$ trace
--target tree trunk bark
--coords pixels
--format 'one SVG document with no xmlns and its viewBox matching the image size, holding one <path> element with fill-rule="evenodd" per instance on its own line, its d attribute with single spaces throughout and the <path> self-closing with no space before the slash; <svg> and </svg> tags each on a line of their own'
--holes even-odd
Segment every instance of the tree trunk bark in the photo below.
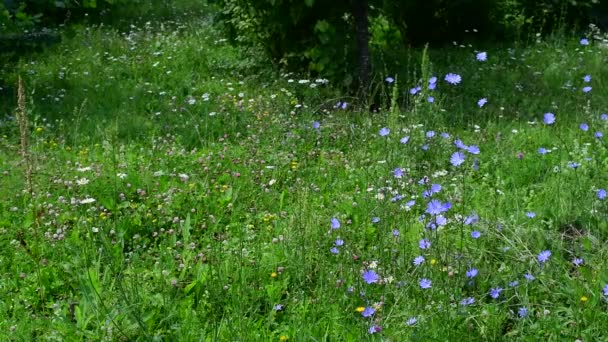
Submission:
<svg viewBox="0 0 608 342">
<path fill-rule="evenodd" d="M 369 47 L 369 31 L 368 8 L 368 0 L 353 0 L 352 6 L 352 10 L 355 26 L 355 34 L 357 49 L 359 72 L 359 85 L 363 95 L 367 95 L 369 91 L 371 75 L 371 61 Z"/>
</svg>

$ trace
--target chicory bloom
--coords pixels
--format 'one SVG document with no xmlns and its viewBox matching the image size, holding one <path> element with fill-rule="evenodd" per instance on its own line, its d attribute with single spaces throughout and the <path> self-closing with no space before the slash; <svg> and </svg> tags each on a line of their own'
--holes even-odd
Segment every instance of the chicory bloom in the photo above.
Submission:
<svg viewBox="0 0 608 342">
<path fill-rule="evenodd" d="M 551 255 L 551 252 L 548 250 L 544 250 L 538 254 L 537 258 L 540 263 L 544 263 L 548 261 Z"/>
<path fill-rule="evenodd" d="M 426 259 L 422 256 L 417 256 L 413 261 L 413 265 L 418 266 L 422 264 L 425 260 Z"/>
<path fill-rule="evenodd" d="M 430 241 L 426 239 L 423 239 L 419 241 L 419 245 L 420 249 L 427 249 L 431 247 L 431 245 Z"/>
<path fill-rule="evenodd" d="M 549 112 L 550 113 L 545 113 L 543 117 L 543 120 L 545 124 L 550 125 L 554 123 L 555 123 L 555 116 L 554 114 Z"/>
<path fill-rule="evenodd" d="M 462 79 L 460 75 L 452 73 L 448 73 L 445 77 L 445 81 L 453 85 L 456 85 L 460 83 Z"/>
<path fill-rule="evenodd" d="M 369 271 L 364 272 L 362 276 L 365 282 L 368 284 L 376 283 L 377 282 L 379 278 L 376 272 L 372 270 L 367 270 Z"/>
<path fill-rule="evenodd" d="M 475 299 L 472 297 L 468 297 L 461 300 L 460 304 L 463 306 L 466 306 L 471 305 L 475 303 Z"/>
<path fill-rule="evenodd" d="M 470 153 L 476 155 L 480 154 L 480 150 L 478 146 L 474 145 L 470 145 L 472 146 L 467 146 L 467 148 L 465 150 Z"/>
<path fill-rule="evenodd" d="M 523 318 L 527 316 L 529 312 L 529 310 L 525 307 L 521 307 L 518 311 L 518 316 L 521 318 Z"/>
<path fill-rule="evenodd" d="M 499 287 L 497 288 L 492 288 L 490 291 L 490 296 L 494 299 L 495 299 L 499 298 L 500 294 L 503 290 L 503 289 Z"/>
<path fill-rule="evenodd" d="M 592 78 L 591 75 L 586 75 L 583 77 L 583 81 L 586 83 L 589 83 L 590 82 Z"/>
<path fill-rule="evenodd" d="M 484 106 L 488 101 L 487 98 L 480 98 L 482 99 L 478 100 L 477 104 L 480 108 Z"/>
<path fill-rule="evenodd" d="M 598 189 L 597 194 L 597 198 L 601 200 L 602 200 L 606 199 L 607 195 L 607 191 L 604 189 Z"/>
<path fill-rule="evenodd" d="M 587 87 L 583 87 L 582 90 L 585 93 L 589 93 L 592 89 L 592 87 L 590 86 L 585 86 Z"/>
<path fill-rule="evenodd" d="M 428 289 L 432 287 L 432 281 L 426 278 L 424 278 L 419 281 L 419 286 L 423 289 Z"/>
<path fill-rule="evenodd" d="M 395 178 L 402 178 L 403 174 L 403 170 L 400 168 L 398 167 L 394 169 L 393 173 Z"/>
<path fill-rule="evenodd" d="M 466 274 L 467 278 L 469 278 L 471 279 L 477 276 L 478 272 L 478 270 L 474 268 L 472 268 L 468 270 L 467 269 Z"/>
<path fill-rule="evenodd" d="M 461 152 L 454 152 L 450 158 L 450 162 L 452 165 L 457 167 L 464 163 L 466 156 Z"/>
<path fill-rule="evenodd" d="M 390 133 L 390 129 L 386 127 L 380 129 L 379 134 L 381 136 L 386 136 Z"/>
<path fill-rule="evenodd" d="M 474 239 L 478 239 L 481 235 L 482 234 L 478 231 L 475 231 L 471 232 L 471 237 Z"/>
<path fill-rule="evenodd" d="M 479 61 L 486 61 L 487 59 L 487 53 L 485 52 L 480 52 L 476 54 L 476 60 Z"/>
<path fill-rule="evenodd" d="M 340 228 L 341 224 L 340 221 L 336 218 L 332 218 L 331 221 L 331 227 L 332 229 L 336 229 Z"/>
<path fill-rule="evenodd" d="M 589 40 L 587 38 L 583 38 L 580 40 L 580 44 L 584 46 L 585 46 L 589 45 Z"/>
<path fill-rule="evenodd" d="M 375 314 L 375 310 L 376 311 L 373 307 L 366 307 L 361 313 L 363 317 L 370 317 Z"/>
</svg>

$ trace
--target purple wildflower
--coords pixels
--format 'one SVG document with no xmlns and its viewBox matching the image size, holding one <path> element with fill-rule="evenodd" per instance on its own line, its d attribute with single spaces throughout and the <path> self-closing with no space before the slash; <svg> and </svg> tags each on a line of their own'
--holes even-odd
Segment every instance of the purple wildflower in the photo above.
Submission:
<svg viewBox="0 0 608 342">
<path fill-rule="evenodd" d="M 590 76 L 592 75 L 586 75 L 583 77 L 583 81 L 586 83 L 592 82 L 591 81 L 592 77 Z"/>
<path fill-rule="evenodd" d="M 372 307 L 366 307 L 361 313 L 363 317 L 370 317 L 375 314 L 376 310 Z"/>
<path fill-rule="evenodd" d="M 367 270 L 369 271 L 364 272 L 362 276 L 365 282 L 368 284 L 376 283 L 377 282 L 379 278 L 376 272 L 372 270 Z"/>
<path fill-rule="evenodd" d="M 581 123 L 579 127 L 582 131 L 588 131 L 589 127 L 588 124 L 584 123 Z"/>
<path fill-rule="evenodd" d="M 567 164 L 569 168 L 571 168 L 575 169 L 581 166 L 580 165 L 580 164 L 575 162 L 569 161 L 571 162 L 567 162 L 569 163 Z"/>
<path fill-rule="evenodd" d="M 432 130 L 428 131 L 425 133 L 426 137 L 430 139 L 431 138 L 433 138 L 436 134 L 436 132 Z"/>
<path fill-rule="evenodd" d="M 555 123 L 555 116 L 554 114 L 549 112 L 550 113 L 545 113 L 543 117 L 543 120 L 545 124 L 550 125 L 554 123 Z"/>
<path fill-rule="evenodd" d="M 456 85 L 460 83 L 462 79 L 460 75 L 452 73 L 448 73 L 445 77 L 445 81 L 453 85 Z"/>
<path fill-rule="evenodd" d="M 413 265 L 418 266 L 422 264 L 425 260 L 426 259 L 422 256 L 418 256 L 416 257 L 415 257 L 413 261 Z"/>
<path fill-rule="evenodd" d="M 369 334 L 372 334 L 377 333 L 382 331 L 382 327 L 377 325 L 372 325 L 368 330 Z"/>
<path fill-rule="evenodd" d="M 536 279 L 532 274 L 528 273 L 526 273 L 525 275 L 524 273 L 524 278 L 529 281 L 532 281 Z"/>
<path fill-rule="evenodd" d="M 466 147 L 466 151 L 472 154 L 476 155 L 480 154 L 480 150 L 478 146 L 474 145 L 473 145 Z"/>
<path fill-rule="evenodd" d="M 332 229 L 336 229 L 340 228 L 341 225 L 339 220 L 336 218 L 332 218 L 331 221 L 331 227 Z"/>
<path fill-rule="evenodd" d="M 272 308 L 276 311 L 280 311 L 283 310 L 284 306 L 281 304 L 277 304 Z"/>
<path fill-rule="evenodd" d="M 597 192 L 597 198 L 601 200 L 604 200 L 607 196 L 607 191 L 604 189 L 598 189 Z"/>
<path fill-rule="evenodd" d="M 386 77 L 385 80 L 386 82 L 390 84 L 394 82 L 395 80 L 394 78 L 389 76 L 390 77 Z"/>
<path fill-rule="evenodd" d="M 450 159 L 450 162 L 452 165 L 457 167 L 464 163 L 466 156 L 461 152 L 455 152 L 451 155 Z"/>
<path fill-rule="evenodd" d="M 478 272 L 478 270 L 474 268 L 472 268 L 466 271 L 466 277 L 471 279 L 477 276 Z"/>
<path fill-rule="evenodd" d="M 492 288 L 490 291 L 490 296 L 494 299 L 495 299 L 499 298 L 500 294 L 503 290 L 502 288 L 498 287 L 496 288 Z"/>
<path fill-rule="evenodd" d="M 373 217 L 372 219 L 372 223 L 376 223 L 380 222 L 380 218 L 378 217 Z"/>
<path fill-rule="evenodd" d="M 521 307 L 518 311 L 518 316 L 521 318 L 523 318 L 527 316 L 529 312 L 529 310 L 525 307 Z"/>
<path fill-rule="evenodd" d="M 471 237 L 474 239 L 478 239 L 481 235 L 482 234 L 478 231 L 475 231 L 471 232 Z"/>
<path fill-rule="evenodd" d="M 419 248 L 424 250 L 425 249 L 429 249 L 431 246 L 431 244 L 429 240 L 425 239 L 421 239 L 419 242 Z"/>
<path fill-rule="evenodd" d="M 595 134 L 595 137 L 598 138 L 598 139 L 603 137 L 603 133 L 601 131 L 597 131 Z"/>
<path fill-rule="evenodd" d="M 600 119 L 604 121 L 608 120 L 608 114 L 604 113 L 600 115 Z"/>
<path fill-rule="evenodd" d="M 390 133 L 390 129 L 386 127 L 384 127 L 380 129 L 379 134 L 379 135 L 383 137 L 388 135 Z"/>
<path fill-rule="evenodd" d="M 479 217 L 476 213 L 472 213 L 472 214 L 466 217 L 464 221 L 464 224 L 467 225 L 472 225 L 479 221 Z"/>
<path fill-rule="evenodd" d="M 312 125 L 313 129 L 319 129 L 320 127 L 320 122 L 316 121 L 314 121 Z"/>
<path fill-rule="evenodd" d="M 526 215 L 528 218 L 533 218 L 537 215 L 533 212 L 527 212 Z"/>
<path fill-rule="evenodd" d="M 487 59 L 487 53 L 485 52 L 480 52 L 476 54 L 476 60 L 479 61 L 486 61 Z"/>
<path fill-rule="evenodd" d="M 447 224 L 448 220 L 443 215 L 439 215 L 435 217 L 435 222 L 437 225 L 444 226 Z"/>
<path fill-rule="evenodd" d="M 467 306 L 471 305 L 475 303 L 475 299 L 472 297 L 468 297 L 461 300 L 460 304 L 463 306 Z"/>
<path fill-rule="evenodd" d="M 606 284 L 603 289 L 603 294 L 604 296 L 608 297 L 608 284 Z"/>
<path fill-rule="evenodd" d="M 394 169 L 393 173 L 395 178 L 402 178 L 403 174 L 403 170 L 400 168 L 398 167 Z"/>
<path fill-rule="evenodd" d="M 430 214 L 431 215 L 437 215 L 445 211 L 445 204 L 438 200 L 434 199 L 428 203 L 426 213 Z"/>
<path fill-rule="evenodd" d="M 581 258 L 579 258 L 575 257 L 574 259 L 573 257 L 572 263 L 576 266 L 581 266 L 579 265 L 583 264 L 584 260 Z"/>
<path fill-rule="evenodd" d="M 548 250 L 544 250 L 538 254 L 537 258 L 540 263 L 544 263 L 548 261 L 551 255 L 551 252 Z"/>
<path fill-rule="evenodd" d="M 407 144 L 410 138 L 409 136 L 406 136 L 402 138 L 401 137 L 400 142 L 402 144 Z"/>
<path fill-rule="evenodd" d="M 343 246 L 344 244 L 344 240 L 340 239 L 336 239 L 334 243 L 335 243 L 335 246 Z"/>
<path fill-rule="evenodd" d="M 427 102 L 432 103 L 434 103 L 435 99 L 433 96 L 429 96 L 428 98 L 427 96 Z"/>
<path fill-rule="evenodd" d="M 455 146 L 460 149 L 466 149 L 464 150 L 468 149 L 468 146 L 463 143 L 460 139 L 458 139 L 454 141 Z"/>
<path fill-rule="evenodd" d="M 426 278 L 424 278 L 419 281 L 419 286 L 423 289 L 428 289 L 432 287 L 432 281 Z"/>
<path fill-rule="evenodd" d="M 412 317 L 408 319 L 405 323 L 406 325 L 411 326 L 415 325 L 418 321 L 416 317 Z M 608 288 L 608 285 L 607 286 Z"/>
<path fill-rule="evenodd" d="M 542 147 L 541 146 L 538 150 L 538 153 L 542 155 L 547 154 L 548 152 L 548 150 L 546 148 Z"/>
<path fill-rule="evenodd" d="M 335 247 L 331 247 L 333 248 L 330 248 L 330 252 L 333 254 L 339 254 L 339 249 Z"/>
<path fill-rule="evenodd" d="M 477 104 L 479 108 L 481 108 L 488 102 L 487 98 L 480 98 L 482 99 L 478 100 Z"/>
<path fill-rule="evenodd" d="M 398 229 L 394 229 L 392 232 L 392 234 L 394 237 L 398 237 L 400 235 L 400 231 Z"/>
<path fill-rule="evenodd" d="M 586 86 L 582 88 L 582 91 L 585 93 L 589 93 L 592 89 L 592 87 L 590 86 Z"/>
<path fill-rule="evenodd" d="M 589 40 L 587 38 L 583 38 L 580 40 L 580 44 L 584 46 L 585 46 L 589 45 Z"/>
</svg>

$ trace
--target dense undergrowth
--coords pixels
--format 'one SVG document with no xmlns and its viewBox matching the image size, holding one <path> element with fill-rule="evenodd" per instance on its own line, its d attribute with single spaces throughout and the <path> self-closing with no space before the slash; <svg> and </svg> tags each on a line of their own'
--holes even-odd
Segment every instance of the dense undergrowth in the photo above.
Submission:
<svg viewBox="0 0 608 342">
<path fill-rule="evenodd" d="M 23 60 L 12 77 L 23 76 L 28 127 L 19 134 L 17 101 L 7 99 L 16 89 L 15 78 L 3 85 L 0 167 L 0 290 L 0 330 L 7 340 L 185 340 L 393 340 L 605 340 L 607 301 L 608 176 L 606 70 L 608 52 L 598 41 L 576 37 L 540 37 L 528 47 L 484 49 L 485 55 L 465 43 L 450 49 L 411 52 L 403 57 L 402 70 L 385 70 L 375 83 L 381 110 L 371 115 L 364 100 L 341 96 L 331 81 L 275 71 L 259 51 L 231 46 L 203 10 L 173 21 L 140 23 L 125 30 L 100 25 L 83 27 L 49 51 Z M 30 141 L 23 156 L 23 137 Z"/>
</svg>

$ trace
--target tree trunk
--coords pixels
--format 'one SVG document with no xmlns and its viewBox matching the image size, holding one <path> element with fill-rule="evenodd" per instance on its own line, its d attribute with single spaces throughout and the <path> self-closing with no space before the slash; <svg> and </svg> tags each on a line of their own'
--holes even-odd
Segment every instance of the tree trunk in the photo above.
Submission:
<svg viewBox="0 0 608 342">
<path fill-rule="evenodd" d="M 356 40 L 359 69 L 359 85 L 363 95 L 367 95 L 370 87 L 371 69 L 371 61 L 369 47 L 369 32 L 368 9 L 368 0 L 353 0 L 353 6 L 352 10 L 355 26 L 355 36 Z"/>
</svg>

